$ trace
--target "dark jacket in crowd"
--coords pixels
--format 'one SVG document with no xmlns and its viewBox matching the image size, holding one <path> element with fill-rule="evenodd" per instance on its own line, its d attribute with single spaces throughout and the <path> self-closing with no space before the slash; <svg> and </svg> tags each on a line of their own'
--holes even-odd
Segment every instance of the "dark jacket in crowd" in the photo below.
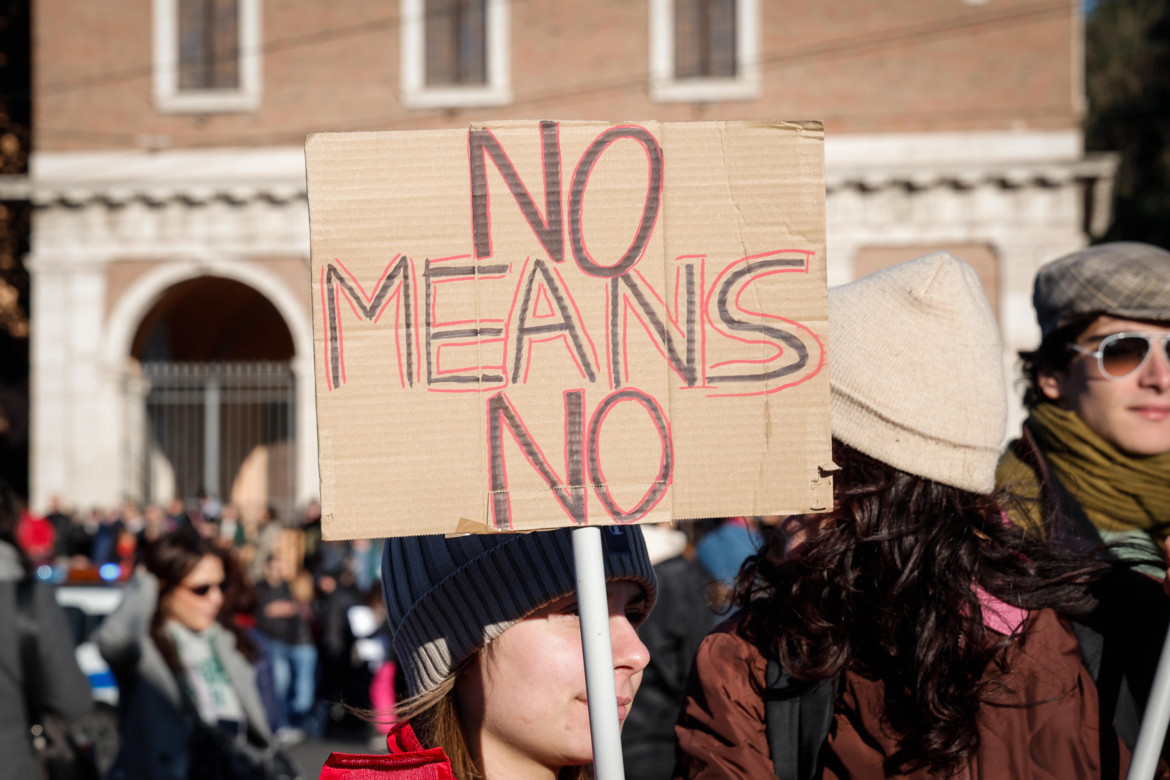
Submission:
<svg viewBox="0 0 1170 780">
<path fill-rule="evenodd" d="M 25 574 L 15 547 L 0 540 L 0 626 L 5 626 L 0 632 L 0 764 L 0 778 L 14 780 L 38 777 L 38 770 L 30 742 L 24 691 L 25 674 L 22 668 L 19 633 L 15 630 L 17 609 L 17 583 Z M 32 599 L 39 629 L 37 666 L 33 672 L 39 675 L 42 708 L 58 715 L 67 722 L 84 716 L 93 706 L 90 684 L 78 666 L 74 653 L 74 646 L 65 616 L 50 586 L 35 584 L 32 591 Z"/>
<path fill-rule="evenodd" d="M 281 617 L 267 616 L 265 608 L 274 602 L 287 601 L 296 604 L 288 584 L 283 582 L 274 586 L 263 579 L 254 586 L 257 601 L 256 616 L 256 628 L 269 639 L 289 645 L 300 644 L 313 644 L 313 638 L 309 624 L 299 610 L 295 614 Z"/>
<path fill-rule="evenodd" d="M 623 758 L 627 780 L 669 780 L 674 760 L 674 723 L 683 698 L 687 676 L 699 644 L 716 623 L 716 616 L 706 607 L 706 590 L 711 578 L 704 569 L 680 554 L 655 565 L 658 582 L 658 597 L 654 609 L 637 632 L 651 654 L 632 708 L 622 730 Z"/>
</svg>

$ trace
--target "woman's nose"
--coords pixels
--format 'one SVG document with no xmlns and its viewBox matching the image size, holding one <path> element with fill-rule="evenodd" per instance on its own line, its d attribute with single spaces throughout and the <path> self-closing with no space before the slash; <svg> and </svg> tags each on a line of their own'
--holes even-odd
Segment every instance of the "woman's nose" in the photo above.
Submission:
<svg viewBox="0 0 1170 780">
<path fill-rule="evenodd" d="M 649 651 L 638 635 L 633 625 L 625 615 L 619 615 L 611 618 L 611 638 L 614 664 L 615 668 L 627 668 L 635 672 L 641 672 L 649 663 Z"/>
</svg>

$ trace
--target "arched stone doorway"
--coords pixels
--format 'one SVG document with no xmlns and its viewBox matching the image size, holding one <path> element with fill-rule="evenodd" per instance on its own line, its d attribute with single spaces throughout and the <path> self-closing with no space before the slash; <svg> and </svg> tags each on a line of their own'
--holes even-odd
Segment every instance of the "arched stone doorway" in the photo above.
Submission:
<svg viewBox="0 0 1170 780">
<path fill-rule="evenodd" d="M 269 503 L 286 518 L 294 511 L 296 498 L 297 395 L 292 363 L 296 352 L 292 333 L 278 309 L 254 287 L 220 276 L 198 276 L 169 286 L 143 316 L 131 340 L 127 381 L 127 492 L 143 501 L 164 504 L 176 498 L 191 500 L 201 491 L 235 502 L 248 514 Z"/>
</svg>

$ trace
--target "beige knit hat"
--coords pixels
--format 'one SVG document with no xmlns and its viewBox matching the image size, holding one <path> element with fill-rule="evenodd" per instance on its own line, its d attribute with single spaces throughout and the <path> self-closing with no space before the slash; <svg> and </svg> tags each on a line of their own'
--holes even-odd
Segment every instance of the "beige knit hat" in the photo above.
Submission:
<svg viewBox="0 0 1170 780">
<path fill-rule="evenodd" d="M 998 328 L 975 271 L 965 263 L 946 252 L 937 252 L 883 270 L 829 291 L 830 357 L 832 432 L 835 438 L 868 455 L 904 471 L 962 489 L 985 494 L 994 489 L 995 470 L 1005 432 L 1007 400 Z"/>
</svg>

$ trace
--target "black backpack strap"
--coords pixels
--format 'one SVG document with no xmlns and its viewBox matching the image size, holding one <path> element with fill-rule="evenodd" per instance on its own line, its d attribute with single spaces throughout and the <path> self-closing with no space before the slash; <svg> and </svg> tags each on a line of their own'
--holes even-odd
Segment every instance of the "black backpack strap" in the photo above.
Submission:
<svg viewBox="0 0 1170 780">
<path fill-rule="evenodd" d="M 1104 636 L 1099 632 L 1081 622 L 1072 620 L 1071 627 L 1076 636 L 1084 665 L 1089 672 L 1094 681 L 1098 681 L 1100 676 L 1102 660 L 1104 651 Z"/>
<path fill-rule="evenodd" d="M 1120 759 L 1117 738 L 1119 732 L 1135 725 L 1128 722 L 1130 717 L 1136 716 L 1136 711 L 1132 710 L 1132 698 L 1115 664 L 1105 661 L 1105 635 L 1076 620 L 1069 622 L 1078 642 L 1083 664 L 1096 684 L 1098 695 L 1099 750 L 1101 766 L 1100 777 L 1114 777 L 1120 774 Z M 1132 745 L 1136 735 L 1136 730 L 1127 744 Z M 1131 706 L 1122 706 L 1123 702 Z"/>
<path fill-rule="evenodd" d="M 1159 662 L 1162 641 L 1170 624 L 1170 606 L 1163 592 L 1162 583 L 1132 570 L 1119 567 L 1093 586 L 1098 605 L 1094 612 L 1070 623 L 1080 646 L 1083 660 L 1097 687 L 1103 732 L 1110 726 L 1126 745 L 1133 747 L 1139 733 L 1141 719 Z"/>
<path fill-rule="evenodd" d="M 768 742 L 775 773 L 779 780 L 813 780 L 818 777 L 821 769 L 820 758 L 821 750 L 832 726 L 837 688 L 837 678 L 832 678 L 816 682 L 797 681 L 787 674 L 774 659 L 769 658 L 763 694 Z"/>
</svg>

